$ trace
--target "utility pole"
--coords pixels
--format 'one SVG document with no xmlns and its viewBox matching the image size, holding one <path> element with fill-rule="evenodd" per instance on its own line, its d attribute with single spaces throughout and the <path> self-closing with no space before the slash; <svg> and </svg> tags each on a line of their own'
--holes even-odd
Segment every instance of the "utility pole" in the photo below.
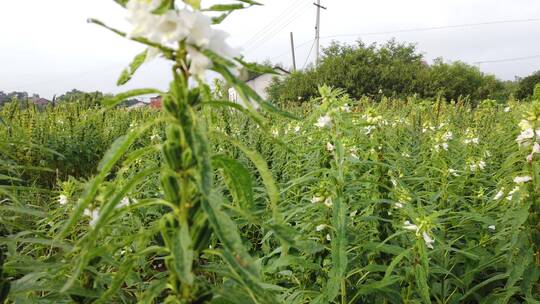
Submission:
<svg viewBox="0 0 540 304">
<path fill-rule="evenodd" d="M 315 27 L 316 33 L 316 38 L 315 36 L 316 44 L 316 65 L 319 65 L 320 57 L 320 12 L 321 8 L 326 10 L 328 8 L 321 6 L 320 1 L 321 0 L 317 0 L 317 3 L 313 3 L 317 8 L 316 25 L 316 29 Z"/>
<path fill-rule="evenodd" d="M 294 43 L 293 32 L 290 32 L 290 36 L 291 44 L 292 56 L 293 70 L 295 73 L 296 69 L 296 65 L 295 50 Z"/>
</svg>

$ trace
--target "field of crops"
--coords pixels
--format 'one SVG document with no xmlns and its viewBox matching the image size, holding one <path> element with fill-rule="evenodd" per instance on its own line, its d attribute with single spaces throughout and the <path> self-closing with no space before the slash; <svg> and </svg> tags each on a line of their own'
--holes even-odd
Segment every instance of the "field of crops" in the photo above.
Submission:
<svg viewBox="0 0 540 304">
<path fill-rule="evenodd" d="M 163 176 L 171 157 L 188 163 L 199 155 L 189 149 L 178 155 L 168 155 L 166 138 L 176 135 L 165 131 L 167 121 L 159 110 L 87 109 L 73 103 L 39 111 L 33 108 L 23 110 L 12 104 L 1 108 L 0 158 L 0 245 L 3 255 L 0 265 L 0 286 L 5 294 L 9 288 L 8 303 L 175 303 L 171 296 L 175 291 L 196 303 L 540 303 L 540 147 L 540 104 L 484 101 L 473 107 L 467 103 L 420 100 L 354 100 L 323 86 L 320 98 L 300 107 L 287 109 L 296 118 L 275 114 L 260 114 L 267 124 L 259 124 L 236 109 L 197 108 L 197 123 L 207 130 L 210 145 L 206 151 L 210 159 L 213 204 L 201 204 L 205 212 L 196 212 L 198 201 L 194 200 L 188 213 L 190 231 L 167 217 L 176 212 L 170 193 L 186 193 L 193 185 L 169 183 Z"/>
</svg>

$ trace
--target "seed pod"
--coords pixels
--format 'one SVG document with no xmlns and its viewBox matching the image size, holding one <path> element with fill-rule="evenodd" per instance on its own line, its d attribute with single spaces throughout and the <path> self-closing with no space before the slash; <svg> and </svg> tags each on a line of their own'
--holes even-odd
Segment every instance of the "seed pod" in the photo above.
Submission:
<svg viewBox="0 0 540 304">
<path fill-rule="evenodd" d="M 181 200 L 180 193 L 180 185 L 176 177 L 173 175 L 169 173 L 164 173 L 161 178 L 161 183 L 167 200 L 175 205 L 179 204 Z"/>
</svg>

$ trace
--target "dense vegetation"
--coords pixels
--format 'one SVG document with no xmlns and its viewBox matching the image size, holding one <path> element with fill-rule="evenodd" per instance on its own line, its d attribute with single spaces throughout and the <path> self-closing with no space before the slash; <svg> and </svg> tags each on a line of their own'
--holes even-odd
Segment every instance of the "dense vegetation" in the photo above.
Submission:
<svg viewBox="0 0 540 304">
<path fill-rule="evenodd" d="M 375 104 L 369 98 L 354 99 L 322 87 L 322 98 L 289 110 L 301 120 L 269 116 L 272 126 L 269 134 L 235 110 L 201 110 L 206 127 L 211 131 L 212 157 L 217 187 L 224 196 L 224 211 L 234 220 L 262 283 L 254 287 L 220 259 L 225 245 L 214 234 L 206 233 L 210 246 L 202 249 L 194 279 L 200 292 L 212 303 L 254 303 L 260 294 L 281 303 L 534 303 L 540 300 L 540 258 L 539 219 L 540 167 L 537 154 L 527 161 L 531 146 L 520 148 L 515 139 L 522 131 L 519 124 L 524 117 L 533 128 L 540 128 L 540 106 L 512 101 L 502 106 L 487 100 L 473 109 L 469 104 L 436 102 L 415 98 L 385 99 Z M 160 151 L 167 136 L 160 124 L 149 127 L 147 122 L 163 116 L 160 111 L 90 108 L 71 103 L 39 110 L 7 104 L 1 111 L 0 143 L 1 163 L 0 247 L 6 257 L 0 270 L 0 287 L 10 285 L 9 301 L 15 303 L 159 303 L 168 296 L 162 290 L 171 269 L 158 232 L 159 220 L 169 209 L 151 203 L 164 197 L 158 172 L 164 167 Z M 80 219 L 68 235 L 59 235 L 80 200 L 90 188 L 92 179 L 112 157 L 106 150 L 123 134 L 132 134 L 142 132 L 98 187 L 93 207 L 103 207 L 115 196 L 126 197 L 97 235 L 84 269 L 77 269 L 81 256 L 73 252 L 78 242 L 92 231 L 92 213 Z M 74 271 L 81 271 L 81 277 L 68 290 L 61 290 Z M 142 172 L 151 172 L 146 179 L 136 179 Z M 249 168 L 247 173 L 237 166 L 235 160 Z M 532 181 L 514 179 L 531 175 Z"/>
<path fill-rule="evenodd" d="M 343 89 L 354 98 L 359 98 L 366 95 L 375 98 L 379 98 L 383 96 L 395 96 L 406 97 L 415 94 L 423 98 L 444 98 L 448 100 L 468 99 L 472 101 L 480 101 L 485 99 L 506 100 L 513 94 L 516 86 L 514 82 L 502 82 L 492 75 L 484 74 L 478 68 L 459 61 L 448 63 L 439 58 L 431 65 L 427 63 L 416 49 L 414 45 L 399 43 L 392 40 L 380 46 L 373 44 L 369 45 L 359 42 L 355 45 L 350 45 L 334 43 L 323 51 L 323 55 L 319 66 L 294 73 L 288 78 L 281 81 L 277 80 L 268 90 L 271 98 L 282 103 L 299 102 L 307 101 L 317 96 L 317 89 L 321 84 Z M 534 85 L 540 81 L 537 73 L 518 82 L 519 88 L 516 98 L 524 99 L 530 97 L 533 92 Z"/>
</svg>

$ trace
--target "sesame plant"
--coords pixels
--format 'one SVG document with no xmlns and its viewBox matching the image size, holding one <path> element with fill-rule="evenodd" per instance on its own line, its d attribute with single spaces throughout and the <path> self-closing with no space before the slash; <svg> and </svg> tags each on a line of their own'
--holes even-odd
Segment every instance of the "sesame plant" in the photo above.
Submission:
<svg viewBox="0 0 540 304">
<path fill-rule="evenodd" d="M 258 4 L 249 0 L 205 7 L 195 0 L 173 1 L 116 1 L 125 8 L 133 29 L 123 32 L 93 18 L 89 21 L 148 47 L 121 74 L 118 84 L 125 84 L 142 64 L 158 55 L 170 61 L 173 79 L 168 90 L 136 89 L 103 100 L 104 107 L 84 108 L 74 103 L 41 109 L 8 104 L 0 109 L 0 303 L 443 303 L 538 303 L 540 299 L 540 198 L 540 100 L 529 103 L 510 100 L 504 105 L 488 100 L 473 106 L 464 101 L 423 100 L 413 95 L 406 99 L 354 100 L 340 90 L 322 86 L 317 99 L 281 111 L 264 101 L 234 75 L 240 66 L 258 69 L 244 62 L 226 42 L 226 34 L 213 27 L 237 10 Z M 115 108 L 124 99 L 144 94 L 160 94 L 163 98 L 163 110 Z M 204 79 L 208 70 L 217 73 L 240 94 L 240 102 L 225 101 L 219 86 L 212 91 Z"/>
</svg>

